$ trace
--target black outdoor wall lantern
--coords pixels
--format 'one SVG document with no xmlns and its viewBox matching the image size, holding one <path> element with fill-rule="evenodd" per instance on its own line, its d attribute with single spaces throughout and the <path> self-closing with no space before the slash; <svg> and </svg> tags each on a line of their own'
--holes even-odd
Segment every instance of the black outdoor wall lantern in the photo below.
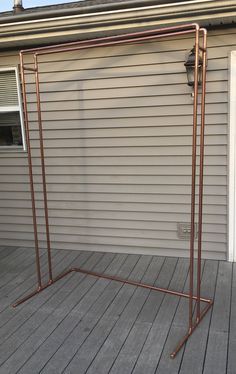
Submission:
<svg viewBox="0 0 236 374">
<path fill-rule="evenodd" d="M 188 85 L 191 87 L 195 86 L 194 85 L 195 59 L 196 54 L 195 53 L 195 47 L 193 47 L 189 53 L 186 62 L 184 63 L 186 70 L 187 73 Z M 199 87 L 201 85 L 202 75 L 202 59 L 200 55 L 199 54 L 198 65 L 198 83 Z"/>
</svg>

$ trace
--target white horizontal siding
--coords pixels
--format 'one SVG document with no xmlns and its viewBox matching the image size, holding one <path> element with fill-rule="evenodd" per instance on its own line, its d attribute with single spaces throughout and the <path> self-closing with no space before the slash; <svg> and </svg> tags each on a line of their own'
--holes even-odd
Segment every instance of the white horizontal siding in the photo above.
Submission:
<svg viewBox="0 0 236 374">
<path fill-rule="evenodd" d="M 49 213 L 53 248 L 84 249 L 160 254 L 180 256 L 188 255 L 188 241 L 177 239 L 177 222 L 190 222 L 192 102 L 183 64 L 186 52 L 193 46 L 189 38 L 171 40 L 99 49 L 40 57 L 40 82 L 44 131 Z M 206 258 L 226 258 L 227 238 L 227 155 L 228 73 L 227 56 L 236 46 L 234 28 L 226 31 L 210 32 L 209 39 L 206 109 L 206 135 L 203 222 L 203 253 Z M 0 215 L 0 244 L 33 246 L 33 236 L 29 187 L 26 154 L 0 151 Z M 45 248 L 45 234 L 37 122 L 33 76 L 29 72 L 27 80 L 30 126 L 39 230 L 41 246 Z M 9 66 L 18 62 L 16 54 L 4 52 L 1 57 L 0 66 Z"/>
</svg>

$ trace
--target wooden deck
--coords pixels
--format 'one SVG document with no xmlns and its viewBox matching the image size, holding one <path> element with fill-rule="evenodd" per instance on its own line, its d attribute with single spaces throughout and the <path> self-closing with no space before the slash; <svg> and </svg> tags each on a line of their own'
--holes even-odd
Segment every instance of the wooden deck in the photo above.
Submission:
<svg viewBox="0 0 236 374">
<path fill-rule="evenodd" d="M 18 308 L 14 309 L 9 306 L 15 299 L 32 290 L 32 286 L 35 282 L 34 251 L 20 248 L 0 248 L 0 374 L 35 374 L 39 373 L 56 374 L 62 373 L 73 374 L 132 374 L 236 374 L 236 266 L 229 263 L 207 260 L 203 262 L 203 296 L 215 298 L 214 306 L 174 361 L 168 355 L 186 331 L 186 321 L 188 317 L 187 300 L 169 295 L 80 274 L 71 274 Z M 118 275 L 127 278 L 177 290 L 188 290 L 188 260 L 184 259 L 120 254 L 110 254 L 64 251 L 53 251 L 53 261 L 55 273 L 59 273 L 71 265 L 78 266 L 95 271 Z M 40 260 L 46 273 L 46 257 L 44 253 Z"/>
</svg>

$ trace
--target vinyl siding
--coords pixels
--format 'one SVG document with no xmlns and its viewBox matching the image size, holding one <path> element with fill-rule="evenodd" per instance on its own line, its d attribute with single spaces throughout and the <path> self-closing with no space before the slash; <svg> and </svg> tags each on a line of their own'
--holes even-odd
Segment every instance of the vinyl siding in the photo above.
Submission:
<svg viewBox="0 0 236 374">
<path fill-rule="evenodd" d="M 168 255 L 173 256 L 188 256 L 189 240 L 180 240 L 177 235 L 177 222 L 190 222 L 191 163 L 192 106 L 191 89 L 187 87 L 183 63 L 186 53 L 193 45 L 192 39 L 186 38 L 104 48 L 40 57 L 40 81 L 45 147 L 48 199 L 52 247 L 60 249 L 80 249 Z M 236 48 L 235 29 L 209 32 L 209 40 L 206 109 L 206 134 L 203 221 L 203 254 L 205 258 L 225 259 L 227 254 L 227 193 L 228 53 Z M 33 246 L 33 231 L 26 152 L 0 151 L 0 245 L 14 245 Z M 41 247 L 45 247 L 45 234 L 37 121 L 33 77 L 30 72 L 27 76 L 27 85 L 32 148 L 40 243 Z M 18 64 L 18 54 L 6 52 L 1 55 L 0 66 L 9 66 Z"/>
</svg>

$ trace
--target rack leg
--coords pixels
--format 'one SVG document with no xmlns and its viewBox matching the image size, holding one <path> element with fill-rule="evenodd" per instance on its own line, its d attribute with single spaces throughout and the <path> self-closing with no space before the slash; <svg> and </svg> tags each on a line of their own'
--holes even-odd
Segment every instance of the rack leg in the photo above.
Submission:
<svg viewBox="0 0 236 374">
<path fill-rule="evenodd" d="M 187 341 L 201 321 L 208 311 L 212 306 L 213 305 L 213 301 L 210 301 L 206 307 L 205 307 L 201 313 L 199 318 L 193 323 L 191 328 L 190 328 L 188 332 L 182 339 L 178 344 L 174 351 L 172 352 L 170 356 L 171 358 L 175 358 L 175 357 L 180 350 Z"/>
<path fill-rule="evenodd" d="M 16 301 L 12 306 L 14 308 L 22 304 L 38 294 L 55 283 L 57 281 L 63 278 L 69 274 L 74 270 L 72 269 L 67 270 L 67 271 L 62 273 L 52 280 L 50 279 L 47 284 L 41 286 L 36 289 L 36 290 L 22 298 Z"/>
</svg>

